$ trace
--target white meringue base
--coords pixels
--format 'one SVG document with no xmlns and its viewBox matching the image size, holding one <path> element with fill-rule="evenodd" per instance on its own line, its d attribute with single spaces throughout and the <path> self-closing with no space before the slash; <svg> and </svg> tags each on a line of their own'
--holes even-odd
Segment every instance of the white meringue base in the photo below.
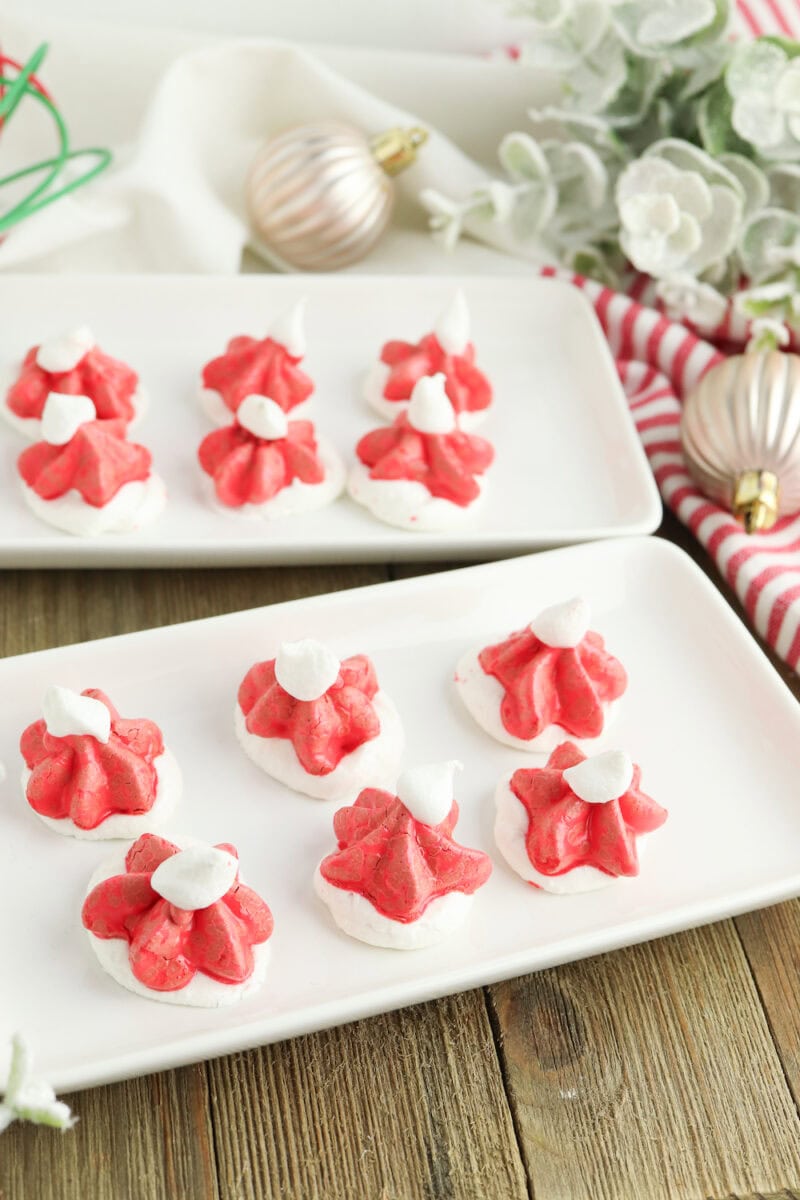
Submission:
<svg viewBox="0 0 800 1200">
<path fill-rule="evenodd" d="M 454 679 L 457 690 L 466 708 L 480 727 L 497 741 L 517 749 L 536 754 L 548 754 L 565 741 L 570 741 L 579 747 L 593 752 L 603 745 L 609 727 L 616 713 L 617 701 L 604 706 L 604 725 L 602 733 L 595 738 L 587 739 L 577 738 L 558 724 L 549 725 L 537 736 L 528 740 L 521 739 L 508 732 L 502 722 L 501 706 L 505 693 L 503 687 L 495 677 L 484 672 L 479 660 L 480 650 L 471 650 L 461 657 L 457 665 Z"/>
<path fill-rule="evenodd" d="M 485 481 L 483 477 L 476 478 L 481 494 L 465 508 L 441 497 L 434 497 L 422 483 L 408 480 L 384 480 L 372 479 L 366 466 L 358 461 L 351 469 L 348 479 L 348 491 L 353 500 L 367 508 L 374 516 L 388 524 L 415 532 L 431 532 L 447 529 L 469 520 L 483 499 Z"/>
<path fill-rule="evenodd" d="M 535 869 L 528 856 L 526 842 L 529 825 L 529 817 L 526 809 L 511 789 L 512 773 L 500 780 L 495 793 L 496 811 L 494 833 L 497 846 L 509 866 L 526 881 L 535 885 L 548 892 L 559 895 L 576 894 L 601 889 L 617 882 L 619 878 L 591 866 L 581 866 L 558 875 L 545 875 Z M 640 838 L 636 849 L 642 844 Z"/>
<path fill-rule="evenodd" d="M 364 787 L 392 788 L 395 783 L 403 754 L 405 739 L 399 714 L 394 704 L 384 692 L 378 690 L 372 702 L 380 722 L 380 733 L 343 758 L 330 774 L 317 776 L 307 772 L 301 764 L 290 740 L 285 738 L 264 738 L 247 731 L 245 714 L 237 703 L 235 711 L 235 732 L 240 745 L 253 762 L 270 776 L 294 790 L 320 800 L 334 800 L 352 803 Z"/>
<path fill-rule="evenodd" d="M 287 517 L 304 512 L 320 509 L 334 502 L 344 490 L 347 472 L 343 461 L 333 446 L 325 439 L 317 438 L 318 453 L 325 470 L 325 477 L 320 484 L 308 484 L 296 479 L 271 499 L 261 504 L 246 504 L 240 507 L 233 507 L 221 503 L 217 497 L 212 478 L 206 477 L 212 505 L 216 511 L 237 517 L 268 521 Z"/>
<path fill-rule="evenodd" d="M 452 892 L 431 901 L 418 919 L 412 922 L 399 922 L 387 917 L 376 909 L 366 898 L 355 892 L 337 887 L 323 877 L 318 866 L 314 876 L 314 888 L 319 898 L 328 906 L 336 924 L 348 935 L 371 945 L 390 949 L 411 950 L 425 948 L 439 943 L 449 937 L 465 922 L 475 896 L 461 892 Z"/>
<path fill-rule="evenodd" d="M 183 785 L 181 770 L 173 754 L 165 747 L 164 752 L 152 761 L 157 776 L 156 795 L 153 805 L 147 812 L 140 814 L 115 814 L 108 817 L 93 829 L 81 829 L 69 818 L 55 819 L 42 815 L 28 805 L 36 817 L 55 832 L 81 840 L 94 841 L 120 839 L 133 839 L 162 825 L 170 818 L 182 795 Z M 23 795 L 27 801 L 27 785 L 32 772 L 25 766 L 21 779 Z"/>
<path fill-rule="evenodd" d="M 51 500 L 44 499 L 20 480 L 24 498 L 33 513 L 44 522 L 67 533 L 83 537 L 92 537 L 108 533 L 129 533 L 152 523 L 164 509 L 166 502 L 166 486 L 158 475 L 152 473 L 146 480 L 124 484 L 108 503 L 99 508 L 86 503 L 78 491 L 72 488 L 62 496 Z"/>
<path fill-rule="evenodd" d="M 234 1004 L 260 988 L 266 975 L 271 953 L 271 940 L 253 947 L 254 972 L 243 984 L 225 984 L 199 972 L 185 987 L 176 991 L 160 991 L 148 988 L 134 976 L 128 958 L 129 943 L 123 938 L 107 939 L 99 938 L 87 930 L 87 936 L 102 968 L 119 984 L 138 995 L 157 1002 L 198 1007 L 217 1008 Z M 91 877 L 86 894 L 105 879 L 125 873 L 125 859 L 129 846 L 117 850 L 103 862 Z M 197 843 L 196 838 L 169 836 L 168 840 L 183 849 Z"/>
<path fill-rule="evenodd" d="M 6 402 L 6 394 L 19 375 L 21 364 L 14 370 L 8 369 L 0 370 L 0 412 L 10 427 L 32 441 L 41 440 L 41 420 L 37 418 L 21 418 L 11 410 Z M 146 389 L 140 384 L 131 398 L 135 412 L 127 428 L 132 431 L 141 421 L 149 408 L 149 395 Z"/>
<path fill-rule="evenodd" d="M 391 422 L 408 408 L 408 400 L 391 401 L 385 398 L 383 392 L 390 373 L 390 367 L 379 360 L 369 369 L 364 378 L 362 388 L 362 394 L 370 408 L 383 419 Z M 491 412 L 493 406 L 491 403 L 486 409 L 461 413 L 458 417 L 458 427 L 467 432 L 472 432 L 480 426 Z"/>
<path fill-rule="evenodd" d="M 235 414 L 225 403 L 220 393 L 213 389 L 205 388 L 201 383 L 197 395 L 199 404 L 204 413 L 214 426 L 223 427 L 229 425 L 233 422 Z M 294 407 L 286 414 L 289 420 L 308 419 L 307 415 L 312 397 Z"/>
</svg>

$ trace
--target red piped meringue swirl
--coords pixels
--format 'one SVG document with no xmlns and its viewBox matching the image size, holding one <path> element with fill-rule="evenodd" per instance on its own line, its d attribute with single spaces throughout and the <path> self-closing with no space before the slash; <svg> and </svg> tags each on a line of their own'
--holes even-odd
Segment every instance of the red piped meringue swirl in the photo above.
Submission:
<svg viewBox="0 0 800 1200">
<path fill-rule="evenodd" d="M 362 791 L 354 805 L 339 809 L 334 816 L 334 830 L 338 840 L 338 849 L 319 864 L 322 877 L 333 886 L 357 893 L 369 901 L 378 912 L 392 920 L 404 923 L 416 921 L 433 900 L 453 892 L 472 894 L 488 880 L 492 868 L 490 858 L 480 851 L 464 847 L 453 840 L 452 833 L 458 817 L 458 805 L 454 801 L 449 813 L 439 825 L 428 825 L 416 820 L 395 794 L 368 787 Z"/>
<path fill-rule="evenodd" d="M 164 753 L 163 737 L 158 726 L 147 719 L 122 719 L 109 698 L 99 689 L 87 689 L 81 694 L 104 703 L 111 715 L 111 733 L 107 743 L 101 743 L 93 736 L 85 734 L 56 737 L 50 734 L 42 718 L 26 728 L 21 737 L 20 751 L 31 774 L 26 787 L 26 797 L 32 808 L 41 815 L 55 820 L 69 818 L 82 830 L 94 829 L 110 816 L 123 813 L 130 815 L 147 813 L 155 803 L 158 779 L 153 761 Z"/>
<path fill-rule="evenodd" d="M 391 369 L 382 392 L 387 401 L 409 401 L 415 384 L 424 376 L 442 373 L 446 378 L 446 391 L 455 411 L 460 414 L 482 411 L 490 406 L 492 398 L 492 389 L 488 380 L 474 364 L 475 352 L 473 344 L 469 342 L 461 354 L 449 354 L 442 347 L 435 334 L 429 333 L 416 344 L 394 339 L 384 344 L 379 358 Z"/>
<path fill-rule="evenodd" d="M 402 412 L 389 427 L 374 430 L 362 437 L 355 448 L 362 463 L 369 468 L 370 478 L 378 480 L 406 480 L 422 483 L 432 496 L 444 499 L 465 508 L 479 496 L 481 490 L 475 477 L 484 473 L 494 460 L 494 449 L 485 439 L 457 430 L 442 434 L 423 433 L 411 426 L 406 415 Z"/>
<path fill-rule="evenodd" d="M 204 387 L 218 392 L 226 406 L 234 413 L 247 395 L 254 394 L 269 396 L 286 412 L 308 399 L 314 389 L 313 381 L 299 368 L 301 358 L 292 356 L 282 344 L 269 337 L 262 340 L 247 336 L 238 336 L 230 340 L 225 353 L 206 364 L 201 374 Z"/>
<path fill-rule="evenodd" d="M 639 873 L 636 837 L 659 828 L 667 820 L 668 812 L 640 789 L 640 768 L 634 764 L 631 786 L 618 798 L 602 803 L 587 803 L 572 791 L 563 776 L 565 770 L 583 761 L 586 757 L 572 742 L 564 742 L 553 752 L 544 768 L 520 768 L 511 777 L 511 790 L 527 811 L 529 819 L 526 848 L 530 862 L 540 874 L 554 876 L 585 866 L 591 866 L 612 876 L 634 876 Z"/>
<path fill-rule="evenodd" d="M 121 420 L 98 420 L 81 425 L 67 445 L 55 445 L 41 441 L 23 451 L 18 460 L 18 469 L 23 481 L 44 500 L 55 500 L 74 488 L 85 502 L 94 507 L 104 507 L 126 483 L 147 480 L 151 473 L 152 456 L 147 448 L 125 440 L 125 423 Z"/>
<path fill-rule="evenodd" d="M 125 859 L 125 873 L 104 880 L 91 890 L 83 905 L 82 920 L 86 929 L 100 939 L 124 939 L 129 943 L 128 958 L 134 977 L 147 987 L 157 991 L 177 991 L 187 986 L 198 972 L 224 984 L 237 985 L 246 981 L 254 971 L 253 947 L 268 940 L 273 931 L 273 919 L 267 904 L 251 889 L 236 880 L 222 898 L 207 907 L 193 911 L 178 908 L 156 893 L 150 884 L 153 873 L 162 862 L 179 852 L 179 846 L 148 832 L 133 843 Z M 238 857 L 234 846 L 221 843 L 218 848 Z"/>
<path fill-rule="evenodd" d="M 372 702 L 378 690 L 377 676 L 369 657 L 358 655 L 342 660 L 338 678 L 323 696 L 311 701 L 298 700 L 282 688 L 275 678 L 275 659 L 255 664 L 244 678 L 238 693 L 238 703 L 245 716 L 247 732 L 265 738 L 276 737 L 290 740 L 300 763 L 309 774 L 319 776 L 331 773 L 346 756 L 380 733 L 380 721 Z"/>
<path fill-rule="evenodd" d="M 208 434 L 200 445 L 198 456 L 203 470 L 213 478 L 217 498 L 228 507 L 239 507 L 247 503 L 263 504 L 297 480 L 309 484 L 321 483 L 325 477 L 325 468 L 319 457 L 313 424 L 308 421 L 293 421 L 288 423 L 287 437 L 274 440 L 262 440 L 236 423 Z"/>
<path fill-rule="evenodd" d="M 501 706 L 501 719 L 506 730 L 515 737 L 526 740 L 534 738 L 550 725 L 558 724 L 574 737 L 589 738 L 598 736 L 604 728 L 604 707 L 621 696 L 627 685 L 627 675 L 620 662 L 605 651 L 603 638 L 595 632 L 588 632 L 575 648 L 551 647 L 540 641 L 528 627 L 513 634 L 502 642 L 485 648 L 478 656 L 484 673 L 497 678 L 505 692 Z"/>
</svg>

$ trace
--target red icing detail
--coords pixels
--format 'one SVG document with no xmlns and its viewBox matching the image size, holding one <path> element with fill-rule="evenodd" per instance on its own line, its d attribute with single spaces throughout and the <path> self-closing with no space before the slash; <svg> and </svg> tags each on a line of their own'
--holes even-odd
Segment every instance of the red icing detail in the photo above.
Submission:
<svg viewBox="0 0 800 1200">
<path fill-rule="evenodd" d="M 540 874 L 556 876 L 582 866 L 592 866 L 612 876 L 636 876 L 639 870 L 635 836 L 656 830 L 667 820 L 668 812 L 640 789 L 640 769 L 635 765 L 631 786 L 621 797 L 602 804 L 590 804 L 577 797 L 563 778 L 563 771 L 587 758 L 572 742 L 564 742 L 553 752 L 544 768 L 521 768 L 511 778 L 511 790 L 524 806 L 530 819 L 525 845 L 530 862 Z"/>
<path fill-rule="evenodd" d="M 458 807 L 455 800 L 447 817 L 440 824 L 432 826 L 416 820 L 398 798 L 387 791 L 369 788 L 362 790 L 354 805 L 338 810 L 334 817 L 334 830 L 338 839 L 338 850 L 324 859 L 320 866 L 322 877 L 335 887 L 358 893 L 389 919 L 404 923 L 417 920 L 433 900 L 455 891 L 472 894 L 489 879 L 492 867 L 489 857 L 482 852 L 464 847 L 453 840 L 452 833 L 458 817 Z"/>
<path fill-rule="evenodd" d="M 138 383 L 138 376 L 128 365 L 105 354 L 96 347 L 87 352 L 74 368 L 65 372 L 48 372 L 36 364 L 36 357 L 39 347 L 35 345 L 26 355 L 18 378 L 7 393 L 6 402 L 11 411 L 21 418 L 40 419 L 49 392 L 88 396 L 94 404 L 99 419 L 119 419 L 128 424 L 135 414 L 133 399 Z"/>
<path fill-rule="evenodd" d="M 605 651 L 603 638 L 598 634 L 589 631 L 575 649 L 552 648 L 543 643 L 527 628 L 510 635 L 504 642 L 487 647 L 479 653 L 479 661 L 485 673 L 496 678 L 506 691 L 501 704 L 501 722 L 511 735 L 526 740 L 534 738 L 551 724 L 558 724 L 573 736 L 583 738 L 597 737 L 602 731 L 604 724 L 604 707 L 623 694 L 627 685 L 627 675 L 620 662 Z"/>
<path fill-rule="evenodd" d="M 84 926 L 100 939 L 124 938 L 129 944 L 129 964 L 136 979 L 154 991 L 182 990 L 199 972 L 226 984 L 242 984 L 253 974 L 254 965 L 252 946 L 266 942 L 273 932 L 273 918 L 267 905 L 255 892 L 235 880 L 228 892 L 211 906 L 194 911 L 179 909 L 158 895 L 151 886 L 152 873 L 161 862 L 178 852 L 178 846 L 147 832 L 136 841 L 126 855 L 125 873 L 103 880 L 87 896 L 81 913 Z M 227 843 L 218 847 L 236 855 L 235 849 Z"/>
<path fill-rule="evenodd" d="M 300 763 L 309 774 L 317 776 L 327 775 L 337 767 L 341 760 L 380 732 L 380 721 L 371 702 L 378 691 L 378 682 L 373 665 L 367 656 L 359 655 L 343 660 L 338 678 L 324 696 L 312 701 L 297 700 L 284 690 L 275 679 L 275 659 L 253 665 L 238 689 L 238 702 L 246 718 L 246 729 L 259 737 L 278 737 L 290 740 Z"/>
<path fill-rule="evenodd" d="M 202 370 L 202 385 L 219 393 L 226 406 L 235 413 L 244 398 L 252 393 L 268 397 L 287 412 L 307 399 L 314 391 L 314 383 L 298 366 L 302 358 L 292 356 L 283 345 L 269 337 L 260 340 L 247 336 L 238 336 L 230 340 L 225 353 L 207 363 Z"/>
<path fill-rule="evenodd" d="M 102 744 L 89 734 L 55 737 L 48 732 L 43 718 L 26 727 L 20 739 L 20 750 L 27 766 L 32 772 L 26 787 L 27 801 L 38 814 L 54 819 L 70 818 L 79 829 L 95 829 L 109 816 L 117 814 L 145 814 L 151 809 L 156 798 L 157 774 L 152 762 L 164 752 L 163 737 L 157 725 L 147 719 L 122 719 L 108 697 L 98 689 L 86 689 L 82 694 L 102 702 L 112 715 L 109 742 Z"/>
<path fill-rule="evenodd" d="M 200 445 L 198 456 L 203 470 L 213 478 L 217 497 L 222 503 L 237 508 L 246 503 L 263 504 L 296 479 L 308 484 L 319 484 L 325 479 L 325 469 L 318 455 L 314 427 L 310 421 L 290 421 L 286 438 L 271 441 L 260 439 L 236 423 L 208 434 Z"/>
<path fill-rule="evenodd" d="M 482 411 L 490 405 L 492 398 L 492 389 L 488 380 L 474 364 L 475 350 L 472 343 L 468 343 L 462 355 L 452 355 L 445 352 L 435 335 L 430 332 L 417 344 L 400 341 L 388 341 L 382 348 L 381 361 L 391 368 L 383 393 L 384 398 L 390 401 L 406 401 L 410 399 L 414 386 L 420 378 L 441 372 L 446 376 L 446 392 L 457 413 Z"/>
<path fill-rule="evenodd" d="M 391 426 L 373 430 L 360 439 L 355 449 L 361 462 L 370 469 L 370 478 L 384 480 L 409 480 L 422 483 L 434 497 L 442 498 L 464 508 L 478 497 L 480 489 L 475 477 L 484 473 L 494 460 L 494 449 L 487 440 L 458 430 L 447 434 L 426 434 L 413 429 L 404 411 Z"/>
<path fill-rule="evenodd" d="M 103 507 L 129 482 L 146 480 L 151 474 L 152 456 L 147 448 L 125 440 L 125 423 L 120 420 L 92 421 L 80 426 L 70 441 L 62 446 L 39 442 L 23 451 L 18 460 L 18 469 L 23 481 L 45 500 L 57 499 L 72 489 L 77 490 L 85 502 L 94 507 Z"/>
</svg>

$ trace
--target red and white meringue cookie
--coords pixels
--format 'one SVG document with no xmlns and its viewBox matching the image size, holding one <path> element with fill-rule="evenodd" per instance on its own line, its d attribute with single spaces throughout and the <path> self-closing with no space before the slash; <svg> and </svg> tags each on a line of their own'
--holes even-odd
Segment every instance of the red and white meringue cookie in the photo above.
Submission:
<svg viewBox="0 0 800 1200">
<path fill-rule="evenodd" d="M 401 775 L 393 792 L 370 787 L 363 790 L 353 806 L 341 809 L 334 815 L 334 830 L 339 843 L 336 851 L 321 861 L 313 882 L 318 895 L 328 906 L 337 925 L 349 935 L 372 945 L 396 949 L 416 949 L 436 944 L 451 935 L 466 920 L 477 890 L 489 879 L 492 867 L 487 854 L 459 845 L 451 836 L 459 815 L 454 796 L 453 775 L 462 764 L 446 762 L 414 768 Z"/>
<path fill-rule="evenodd" d="M 251 395 L 269 396 L 285 413 L 295 410 L 309 399 L 314 390 L 314 382 L 299 366 L 306 351 L 304 320 L 305 299 L 301 299 L 276 321 L 265 338 L 259 339 L 245 335 L 232 338 L 223 354 L 209 361 L 202 370 L 202 385 L 199 395 L 201 405 L 209 418 L 217 425 L 227 425 L 244 399 Z"/>
<path fill-rule="evenodd" d="M 340 661 L 324 644 L 310 639 L 280 645 L 276 658 L 253 665 L 240 686 L 235 714 L 235 731 L 244 751 L 262 770 L 287 786 L 318 799 L 353 799 L 369 780 L 384 782 L 395 778 L 405 745 L 402 725 L 394 704 L 379 687 L 373 663 L 361 654 Z"/>
<path fill-rule="evenodd" d="M 146 832 L 128 847 L 118 850 L 93 874 L 82 910 L 82 921 L 101 966 L 117 982 L 141 996 L 160 1001 L 202 1007 L 219 1007 L 235 1003 L 262 986 L 268 964 L 274 919 L 263 899 L 239 881 L 237 852 L 231 844 L 209 846 L 189 838 L 166 839 Z"/>
<path fill-rule="evenodd" d="M 88 396 L 101 420 L 121 420 L 125 426 L 135 423 L 145 411 L 147 400 L 136 373 L 124 363 L 102 352 L 95 342 L 92 332 L 87 327 L 80 327 L 33 347 L 28 351 L 20 368 L 15 372 L 7 372 L 6 387 L 0 410 L 12 426 L 32 439 L 39 438 L 41 418 L 48 396 L 52 393 Z"/>
<path fill-rule="evenodd" d="M 438 374 L 420 379 L 416 384 L 409 404 L 391 426 L 375 430 L 362 437 L 355 449 L 359 460 L 349 474 L 348 489 L 350 496 L 386 523 L 410 530 L 425 532 L 445 529 L 469 519 L 480 501 L 484 487 L 484 474 L 493 461 L 494 451 L 489 441 L 462 431 L 444 389 L 445 377 Z"/>
<path fill-rule="evenodd" d="M 127 441 L 125 421 L 97 419 L 93 402 L 87 396 L 50 392 L 42 412 L 41 431 L 43 440 L 29 447 L 19 456 L 18 465 L 25 500 L 36 516 L 54 527 L 79 536 L 93 536 L 104 533 L 130 532 L 151 522 L 161 513 L 166 501 L 166 491 L 162 480 L 152 470 L 152 456 L 145 447 Z"/>
<path fill-rule="evenodd" d="M 545 609 L 527 627 L 510 635 L 503 642 L 467 652 L 456 665 L 455 684 L 465 705 L 478 724 L 495 739 L 513 747 L 539 753 L 547 753 L 567 737 L 596 745 L 607 729 L 615 704 L 627 687 L 627 675 L 621 663 L 606 651 L 602 636 L 589 630 L 590 607 L 582 597 Z"/>
<path fill-rule="evenodd" d="M 162 823 L 169 817 L 180 798 L 182 787 L 181 773 L 156 724 L 148 719 L 123 719 L 107 696 L 96 688 L 78 693 L 55 685 L 48 688 L 43 699 L 43 717 L 24 729 L 19 745 L 25 764 L 22 776 L 23 795 L 35 813 L 54 831 L 81 839 L 94 840 L 132 837 L 142 830 Z"/>
<path fill-rule="evenodd" d="M 657 829 L 667 820 L 668 812 L 640 790 L 640 770 L 626 754 L 615 750 L 587 757 L 572 742 L 565 742 L 553 752 L 544 768 L 523 768 L 500 780 L 496 793 L 495 841 L 507 862 L 524 880 L 544 890 L 561 895 L 600 889 L 620 878 L 639 875 L 637 839 Z"/>
<path fill-rule="evenodd" d="M 280 406 L 265 396 L 249 395 L 239 405 L 233 424 L 210 432 L 201 443 L 198 454 L 201 467 L 212 478 L 215 500 L 227 510 L 267 519 L 273 519 L 323 507 L 333 502 L 344 489 L 346 474 L 343 462 L 333 447 L 318 436 L 311 421 L 291 421 Z"/>
<path fill-rule="evenodd" d="M 492 388 L 487 378 L 475 365 L 475 349 L 470 340 L 469 313 L 463 292 L 458 290 L 435 324 L 434 329 L 417 343 L 390 341 L 383 346 L 379 362 L 370 369 L 364 384 L 364 396 L 371 407 L 383 417 L 393 420 L 409 403 L 415 386 L 421 378 L 439 373 L 444 375 L 447 394 L 459 418 L 459 426 L 466 430 L 474 429 L 486 417 L 492 402 Z"/>
</svg>

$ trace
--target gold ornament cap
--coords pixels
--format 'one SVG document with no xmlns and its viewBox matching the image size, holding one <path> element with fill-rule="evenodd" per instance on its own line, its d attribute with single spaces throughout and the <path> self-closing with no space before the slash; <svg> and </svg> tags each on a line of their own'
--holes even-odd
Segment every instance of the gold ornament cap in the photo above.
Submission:
<svg viewBox="0 0 800 1200">
<path fill-rule="evenodd" d="M 736 481 L 733 500 L 734 515 L 743 524 L 745 531 L 749 534 L 770 529 L 776 522 L 779 510 L 779 489 L 778 478 L 773 472 L 765 470 L 749 470 L 741 473 Z"/>
<path fill-rule="evenodd" d="M 424 145 L 428 138 L 428 131 L 420 127 L 414 127 L 407 129 L 396 127 L 375 136 L 369 143 L 370 151 L 378 165 L 390 176 L 397 175 L 415 162 L 418 150 Z"/>
</svg>

